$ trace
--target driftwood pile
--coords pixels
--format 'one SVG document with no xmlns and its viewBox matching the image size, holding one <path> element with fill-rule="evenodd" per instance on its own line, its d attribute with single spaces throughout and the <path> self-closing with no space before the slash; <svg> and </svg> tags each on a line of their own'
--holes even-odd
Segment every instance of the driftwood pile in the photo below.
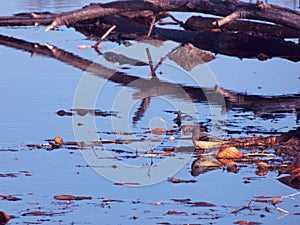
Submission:
<svg viewBox="0 0 300 225">
<path fill-rule="evenodd" d="M 81 9 L 59 14 L 44 12 L 21 13 L 6 17 L 0 17 L 0 26 L 47 26 L 46 31 L 65 25 L 72 27 L 89 37 L 101 37 L 110 27 L 117 26 L 108 38 L 117 42 L 123 39 L 139 39 L 144 37 L 175 41 L 183 44 L 190 43 L 200 49 L 241 58 L 256 58 L 263 60 L 273 57 L 281 57 L 293 61 L 300 61 L 300 45 L 294 42 L 286 41 L 285 38 L 300 38 L 300 12 L 293 10 L 261 2 L 251 3 L 242 2 L 237 0 L 195 0 L 191 1 L 173 0 L 168 1 L 150 0 L 139 1 L 134 0 L 118 1 L 103 4 L 99 3 L 93 3 Z M 185 12 L 190 17 L 185 22 L 180 21 L 170 14 L 172 12 Z M 179 25 L 180 29 L 161 28 L 165 25 L 175 24 Z M 202 14 L 210 14 L 218 17 L 203 17 Z M 162 21 L 166 17 L 171 18 L 173 22 Z"/>
</svg>

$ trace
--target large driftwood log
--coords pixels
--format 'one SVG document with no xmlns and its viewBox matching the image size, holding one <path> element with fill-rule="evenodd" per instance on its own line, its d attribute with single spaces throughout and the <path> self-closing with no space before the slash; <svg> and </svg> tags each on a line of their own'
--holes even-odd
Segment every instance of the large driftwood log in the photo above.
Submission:
<svg viewBox="0 0 300 225">
<path fill-rule="evenodd" d="M 48 12 L 36 13 L 20 13 L 10 17 L 0 17 L 0 25 L 5 26 L 50 25 L 47 30 L 62 25 L 67 25 L 75 27 L 75 29 L 87 35 L 92 35 L 97 37 L 98 30 L 109 29 L 108 25 L 113 26 L 117 26 L 116 32 L 121 38 L 130 39 L 135 38 L 137 39 L 144 35 L 166 40 L 172 40 L 183 44 L 192 43 L 195 47 L 217 53 L 244 58 L 256 58 L 263 60 L 274 57 L 281 57 L 296 62 L 300 60 L 300 45 L 295 43 L 277 39 L 294 38 L 300 37 L 300 28 L 290 24 L 291 29 L 282 25 L 287 25 L 287 17 L 300 26 L 300 13 L 295 11 L 275 6 L 259 3 L 255 4 L 240 2 L 235 0 L 225 1 L 217 0 L 209 1 L 205 0 L 183 1 L 161 1 L 149 0 L 141 1 L 129 0 L 127 1 L 120 1 L 103 4 L 92 4 L 79 10 L 58 14 L 53 14 Z M 172 29 L 165 29 L 153 27 L 154 23 L 161 18 L 168 16 L 172 16 L 165 11 L 201 12 L 224 16 L 247 10 L 252 13 L 247 13 L 247 18 L 251 18 L 262 19 L 262 13 L 266 18 L 268 14 L 272 15 L 277 12 L 277 20 L 272 20 L 273 22 L 278 22 L 280 25 L 273 25 L 240 20 L 231 22 L 225 16 L 226 24 L 221 20 L 217 24 L 224 23 L 223 28 L 212 24 L 217 21 L 215 19 L 192 17 L 184 23 L 177 21 L 186 30 Z M 223 32 L 216 32 L 215 28 Z M 281 15 L 286 15 L 282 19 Z M 281 22 L 277 21 L 281 18 Z"/>
<path fill-rule="evenodd" d="M 237 0 L 192 0 L 172 0 L 168 1 L 156 0 L 145 0 L 143 1 L 130 0 L 126 1 L 119 1 L 102 4 L 93 3 L 81 9 L 59 14 L 40 13 L 24 14 L 26 15 L 19 14 L 15 17 L 0 17 L 0 26 L 41 25 L 47 25 L 52 24 L 46 29 L 49 30 L 64 25 L 71 25 L 77 22 L 105 16 L 119 14 L 125 12 L 130 12 L 151 11 L 155 17 L 159 12 L 172 12 L 176 11 L 183 12 L 192 12 L 210 14 L 225 17 L 222 19 L 217 19 L 213 21 L 214 25 L 222 26 L 234 20 L 244 18 L 270 22 L 284 26 L 300 30 L 300 13 L 296 11 L 274 5 L 263 3 L 258 1 L 257 4 L 241 2 Z"/>
</svg>

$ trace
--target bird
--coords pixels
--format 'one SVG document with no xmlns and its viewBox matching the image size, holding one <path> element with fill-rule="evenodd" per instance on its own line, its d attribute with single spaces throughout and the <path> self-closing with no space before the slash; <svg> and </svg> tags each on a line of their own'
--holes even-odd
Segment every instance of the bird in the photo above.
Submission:
<svg viewBox="0 0 300 225">
<path fill-rule="evenodd" d="M 183 129 L 184 133 L 188 133 L 191 132 L 192 134 L 192 140 L 196 148 L 205 149 L 211 148 L 219 146 L 225 142 L 223 140 L 216 137 L 205 132 L 200 131 L 200 127 L 194 126 L 185 126 Z"/>
</svg>

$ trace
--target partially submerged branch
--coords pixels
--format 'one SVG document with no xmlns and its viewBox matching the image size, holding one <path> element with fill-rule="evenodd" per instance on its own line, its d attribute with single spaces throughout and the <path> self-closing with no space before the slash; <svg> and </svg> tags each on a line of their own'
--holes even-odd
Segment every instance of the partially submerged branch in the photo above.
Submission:
<svg viewBox="0 0 300 225">
<path fill-rule="evenodd" d="M 92 4 L 82 9 L 69 12 L 58 16 L 45 31 L 64 25 L 69 25 L 81 21 L 128 11 L 137 11 L 150 10 L 156 13 L 166 11 L 172 12 L 176 11 L 185 12 L 193 12 L 211 14 L 221 16 L 230 16 L 225 19 L 220 21 L 218 25 L 223 24 L 238 18 L 244 18 L 265 21 L 271 22 L 300 30 L 300 12 L 269 4 L 255 4 L 236 1 L 226 1 L 216 0 L 212 1 L 202 0 L 187 1 L 189 0 L 180 1 L 176 0 L 166 1 L 155 1 L 157 0 L 139 1 L 132 0 L 128 1 L 124 1 L 101 4 Z"/>
<path fill-rule="evenodd" d="M 217 24 L 221 26 L 240 18 L 257 20 L 271 22 L 283 26 L 289 27 L 300 30 L 300 13 L 296 11 L 274 5 L 258 2 L 257 4 L 241 2 L 242 1 L 229 1 L 215 0 L 211 1 L 203 0 L 193 0 L 195 1 L 183 0 L 180 1 L 176 0 L 165 1 L 149 0 L 140 1 L 132 0 L 126 1 L 117 1 L 103 4 L 97 3 L 93 3 L 81 9 L 59 14 L 42 13 L 20 14 L 16 15 L 13 17 L 0 17 L 0 26 L 12 26 L 35 25 L 49 25 L 46 30 L 47 31 L 64 25 L 69 26 L 75 23 L 102 17 L 130 12 L 144 12 L 148 11 L 152 12 L 152 24 L 158 14 L 162 12 L 188 12 L 209 14 L 224 17 L 214 22 L 215 26 Z"/>
</svg>

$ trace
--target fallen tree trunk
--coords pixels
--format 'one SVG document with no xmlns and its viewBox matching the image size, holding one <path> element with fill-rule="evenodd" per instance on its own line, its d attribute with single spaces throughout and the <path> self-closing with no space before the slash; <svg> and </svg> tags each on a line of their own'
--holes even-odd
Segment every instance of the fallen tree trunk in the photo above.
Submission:
<svg viewBox="0 0 300 225">
<path fill-rule="evenodd" d="M 263 3 L 258 1 L 257 4 L 241 2 L 237 0 L 209 0 L 196 0 L 192 1 L 186 0 L 172 0 L 168 1 L 148 0 L 141 1 L 131 0 L 126 1 L 119 1 L 102 4 L 93 3 L 81 9 L 59 14 L 39 13 L 33 13 L 29 15 L 16 15 L 16 17 L 0 17 L 0 26 L 12 26 L 35 25 L 47 25 L 52 24 L 45 30 L 49 30 L 64 25 L 71 25 L 77 22 L 91 19 L 133 11 L 137 12 L 144 11 L 152 11 L 154 16 L 161 12 L 192 12 L 210 14 L 225 17 L 222 19 L 215 19 L 214 24 L 220 26 L 222 26 L 232 21 L 239 19 L 251 19 L 270 22 L 295 29 L 300 30 L 300 13 L 296 11 L 274 5 Z"/>
<path fill-rule="evenodd" d="M 166 11 L 194 12 L 217 15 L 218 16 L 225 16 L 225 18 L 215 22 L 220 26 L 223 25 L 231 21 L 242 18 L 258 20 L 271 22 L 300 30 L 300 13 L 296 11 L 273 5 L 259 2 L 256 4 L 241 2 L 237 0 L 227 0 L 223 1 L 219 0 L 213 0 L 209 1 L 205 0 L 196 0 L 192 1 L 186 0 L 179 0 L 161 1 L 155 0 L 139 1 L 131 0 L 129 1 L 125 1 L 102 4 L 92 4 L 82 9 L 69 12 L 58 16 L 46 30 L 49 30 L 64 25 L 70 25 L 79 21 L 96 18 L 128 11 L 136 11 L 149 10 L 154 12 L 154 14 Z"/>
<path fill-rule="evenodd" d="M 240 33 L 213 32 L 204 30 L 198 31 L 183 30 L 171 29 L 167 29 L 155 27 L 153 28 L 151 37 L 166 40 L 172 40 L 183 44 L 190 43 L 196 47 L 201 49 L 210 51 L 218 54 L 222 54 L 232 56 L 236 56 L 240 58 L 257 58 L 261 60 L 265 60 L 274 57 L 281 57 L 295 62 L 300 61 L 300 45 L 282 40 L 277 40 L 273 38 L 259 37 Z M 100 21 L 105 24 L 116 25 L 119 38 L 130 39 L 136 39 L 142 35 L 146 36 L 149 30 L 149 26 L 125 18 L 120 16 L 107 16 Z M 94 21 L 93 23 L 89 22 L 88 24 L 94 24 L 90 26 L 86 24 L 73 24 L 73 27 L 78 31 L 90 37 L 101 36 L 103 28 Z M 108 25 L 104 25 L 105 28 Z"/>
</svg>

